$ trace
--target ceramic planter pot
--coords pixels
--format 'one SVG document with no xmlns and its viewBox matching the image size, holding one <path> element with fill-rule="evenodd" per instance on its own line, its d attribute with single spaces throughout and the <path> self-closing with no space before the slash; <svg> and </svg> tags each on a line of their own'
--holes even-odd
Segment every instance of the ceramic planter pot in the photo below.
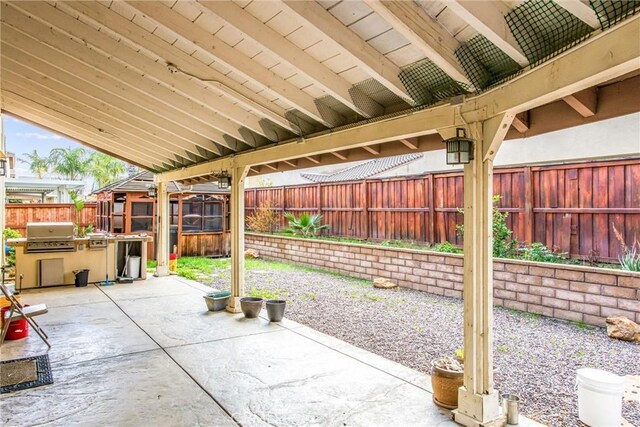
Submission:
<svg viewBox="0 0 640 427">
<path fill-rule="evenodd" d="M 283 318 L 286 305 L 286 300 L 266 300 L 266 306 L 269 320 L 272 322 L 280 322 Z"/>
<path fill-rule="evenodd" d="M 262 308 L 263 302 L 263 298 L 251 297 L 244 297 L 240 299 L 241 309 L 246 318 L 257 318 Z"/>
<path fill-rule="evenodd" d="M 449 409 L 455 409 L 458 405 L 458 389 L 463 385 L 464 379 L 464 372 L 458 372 L 440 368 L 432 365 L 432 371 L 431 376 L 433 392 L 433 402 L 440 406 Z"/>
</svg>

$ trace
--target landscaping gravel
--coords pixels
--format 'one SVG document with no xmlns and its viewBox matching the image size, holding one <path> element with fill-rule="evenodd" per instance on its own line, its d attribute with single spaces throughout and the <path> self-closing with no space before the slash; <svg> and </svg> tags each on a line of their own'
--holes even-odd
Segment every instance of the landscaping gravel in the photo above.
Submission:
<svg viewBox="0 0 640 427">
<path fill-rule="evenodd" d="M 461 300 L 400 288 L 390 290 L 374 289 L 370 282 L 329 273 L 299 268 L 284 268 L 280 265 L 277 269 L 249 270 L 247 277 L 247 291 L 250 295 L 286 299 L 288 303 L 285 315 L 288 318 L 419 371 L 429 373 L 432 360 L 444 355 L 453 355 L 463 344 L 462 320 L 463 308 Z M 621 375 L 640 375 L 640 345 L 608 338 L 605 329 L 561 321 L 536 315 L 495 307 L 494 333 L 495 387 L 502 393 L 519 394 L 521 401 L 521 413 L 539 422 L 554 426 L 570 426 L 581 425 L 577 416 L 577 397 L 574 391 L 575 371 L 583 366 L 603 369 Z M 640 426 L 640 404 L 637 400 L 623 402 L 623 416 L 633 425 Z M 209 284 L 217 289 L 229 289 L 229 274 L 225 271 L 214 275 Z"/>
</svg>

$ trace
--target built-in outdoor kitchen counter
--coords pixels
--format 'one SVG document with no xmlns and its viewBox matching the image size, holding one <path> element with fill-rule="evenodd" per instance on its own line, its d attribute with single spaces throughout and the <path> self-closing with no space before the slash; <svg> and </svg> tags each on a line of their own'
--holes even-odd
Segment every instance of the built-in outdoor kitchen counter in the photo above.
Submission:
<svg viewBox="0 0 640 427">
<path fill-rule="evenodd" d="M 16 257 L 16 286 L 20 287 L 20 275 L 22 275 L 22 289 L 51 286 L 72 285 L 75 281 L 75 270 L 89 269 L 89 283 L 104 282 L 107 278 L 114 282 L 118 277 L 125 276 L 146 279 L 147 244 L 153 237 L 144 234 L 138 235 L 109 235 L 102 233 L 94 233 L 84 237 L 74 237 L 72 223 L 28 223 L 27 228 L 27 237 L 7 240 L 7 245 L 15 247 Z M 140 268 L 136 271 L 125 271 L 127 257 L 140 257 Z"/>
</svg>

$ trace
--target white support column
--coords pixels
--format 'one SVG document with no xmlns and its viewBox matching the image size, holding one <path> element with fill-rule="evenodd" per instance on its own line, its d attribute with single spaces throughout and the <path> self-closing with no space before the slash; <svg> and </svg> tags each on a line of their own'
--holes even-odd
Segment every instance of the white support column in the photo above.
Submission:
<svg viewBox="0 0 640 427">
<path fill-rule="evenodd" d="M 5 226 L 5 211 L 6 195 L 5 176 L 0 176 L 0 231 L 4 230 Z M 6 143 L 4 133 L 4 117 L 0 112 L 0 152 L 6 155 Z M 0 265 L 5 265 L 5 246 L 4 233 L 2 233 L 1 244 L 2 242 L 2 250 L 0 254 Z M 6 176 L 9 176 L 10 167 L 8 159 L 6 159 Z"/>
<path fill-rule="evenodd" d="M 464 168 L 464 366 L 464 386 L 459 389 L 458 409 L 453 412 L 455 421 L 466 426 L 499 426 L 505 424 L 505 419 L 499 409 L 498 391 L 494 390 L 493 375 L 493 237 L 492 227 L 493 189 L 493 159 L 513 119 L 514 114 L 500 116 L 481 123 L 473 123 L 469 125 L 469 136 L 475 140 L 474 149 L 474 160 Z"/>
<path fill-rule="evenodd" d="M 230 206 L 231 226 L 231 290 L 232 294 L 227 306 L 227 311 L 234 313 L 240 312 L 240 299 L 244 294 L 244 239 L 245 233 L 244 185 L 246 176 L 250 167 L 235 167 L 232 171 Z"/>
<path fill-rule="evenodd" d="M 156 192 L 157 201 L 156 214 L 157 235 L 156 252 L 157 267 L 154 276 L 160 277 L 169 275 L 169 230 L 170 226 L 169 203 L 169 195 L 167 191 L 167 182 L 158 180 L 156 182 L 157 187 Z"/>
</svg>

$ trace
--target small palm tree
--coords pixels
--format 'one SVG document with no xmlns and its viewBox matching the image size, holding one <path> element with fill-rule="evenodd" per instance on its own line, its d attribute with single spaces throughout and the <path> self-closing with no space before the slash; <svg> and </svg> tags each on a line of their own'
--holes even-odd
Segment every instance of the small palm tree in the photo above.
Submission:
<svg viewBox="0 0 640 427">
<path fill-rule="evenodd" d="M 321 225 L 322 215 L 311 215 L 307 213 L 303 213 L 297 218 L 291 213 L 284 213 L 284 217 L 289 221 L 289 227 L 284 230 L 285 232 L 298 235 L 305 237 L 312 237 L 317 235 L 320 231 L 329 229 L 329 225 Z"/>
<path fill-rule="evenodd" d="M 53 171 L 65 179 L 70 180 L 79 180 L 89 175 L 89 167 L 91 159 L 88 151 L 83 148 L 54 148 L 50 153 L 49 159 Z"/>
<path fill-rule="evenodd" d="M 49 157 L 43 157 L 38 154 L 37 150 L 34 149 L 31 153 L 26 153 L 25 155 L 26 159 L 19 159 L 20 162 L 28 164 L 30 170 L 38 179 L 42 179 L 49 171 L 51 166 Z"/>
<path fill-rule="evenodd" d="M 105 154 L 96 152 L 91 155 L 90 159 L 89 174 L 93 177 L 98 188 L 101 188 L 114 182 L 121 178 L 127 171 L 127 167 L 125 163 L 119 160 Z"/>
</svg>

